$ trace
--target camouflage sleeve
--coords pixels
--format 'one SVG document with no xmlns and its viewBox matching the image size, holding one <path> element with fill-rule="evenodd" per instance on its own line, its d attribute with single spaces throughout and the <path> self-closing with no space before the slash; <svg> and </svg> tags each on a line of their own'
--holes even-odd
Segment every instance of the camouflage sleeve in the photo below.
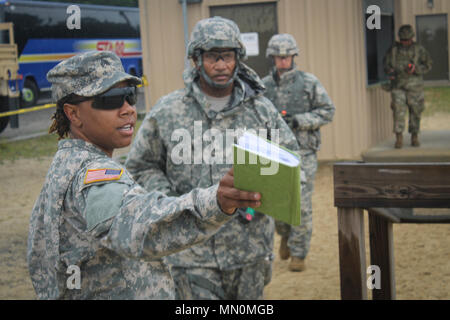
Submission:
<svg viewBox="0 0 450 320">
<path fill-rule="evenodd" d="M 147 114 L 134 140 L 126 160 L 125 165 L 136 181 L 148 191 L 156 190 L 168 194 L 171 190 L 171 184 L 165 175 L 166 159 L 166 149 L 160 136 L 157 121 Z"/>
<path fill-rule="evenodd" d="M 293 151 L 299 151 L 300 149 L 296 138 L 292 131 L 283 119 L 280 113 L 276 111 L 275 120 L 275 127 L 280 130 L 279 131 L 279 139 L 280 143 L 279 144 Z"/>
<path fill-rule="evenodd" d="M 264 106 L 263 111 L 267 112 L 267 116 L 272 119 L 270 127 L 277 130 L 272 133 L 277 134 L 271 137 L 272 141 L 295 152 L 301 158 L 300 151 L 300 147 L 294 134 L 292 131 L 283 119 L 279 112 L 277 111 L 272 102 L 268 98 L 261 99 Z M 302 184 L 306 184 L 306 176 L 302 167 L 301 169 L 300 179 Z"/>
<path fill-rule="evenodd" d="M 421 75 L 428 73 L 431 70 L 432 66 L 432 61 L 431 57 L 427 51 L 424 47 L 420 47 L 419 52 L 419 57 L 417 60 L 417 64 L 415 67 L 415 73 Z"/>
<path fill-rule="evenodd" d="M 93 238 L 100 239 L 102 245 L 124 256 L 135 258 L 156 259 L 184 249 L 205 240 L 216 232 L 220 226 L 234 217 L 223 212 L 220 207 L 217 200 L 217 184 L 205 189 L 194 189 L 190 192 L 180 197 L 168 197 L 160 192 L 155 191 L 149 193 L 134 181 L 129 173 L 119 165 L 109 158 L 91 162 L 84 168 L 79 171 L 71 188 L 72 194 L 76 195 L 72 202 L 76 202 L 86 226 L 87 233 Z M 97 170 L 103 171 L 105 167 L 114 175 L 102 174 L 96 174 Z"/>
<path fill-rule="evenodd" d="M 215 233 L 221 225 L 230 220 L 232 216 L 223 213 L 219 207 L 216 196 L 218 184 L 206 189 L 195 189 L 179 198 L 167 197 L 159 192 L 146 193 L 141 187 L 137 185 L 124 194 L 121 208 L 110 224 L 109 231 L 102 241 L 103 245 L 126 257 L 150 260 L 158 259 L 162 257 L 185 249 L 190 246 L 200 243 Z"/>
<path fill-rule="evenodd" d="M 300 152 L 300 148 L 297 140 L 294 134 L 278 112 L 277 111 L 276 126 L 279 130 L 280 140 L 280 144 L 289 149 L 293 151 L 301 158 Z M 300 173 L 300 180 L 302 185 L 306 183 L 306 174 L 301 166 Z"/>
<path fill-rule="evenodd" d="M 266 129 L 277 129 L 271 133 L 271 140 L 275 143 L 283 146 L 291 150 L 296 151 L 300 150 L 297 140 L 294 134 L 286 123 L 283 119 L 281 115 L 270 100 L 266 96 L 261 96 L 255 101 L 255 105 L 257 112 L 260 116 L 262 122 L 265 122 Z"/>
<path fill-rule="evenodd" d="M 294 115 L 294 118 L 300 130 L 314 130 L 318 129 L 322 126 L 332 121 L 335 111 L 335 107 L 327 93 L 327 92 L 318 79 L 314 79 L 313 84 L 312 91 L 309 98 L 310 100 L 311 108 L 309 112 L 302 113 Z"/>
<path fill-rule="evenodd" d="M 270 75 L 266 75 L 265 77 L 261 79 L 263 84 L 266 88 L 265 93 L 267 92 L 267 88 L 270 83 L 271 77 Z"/>
</svg>

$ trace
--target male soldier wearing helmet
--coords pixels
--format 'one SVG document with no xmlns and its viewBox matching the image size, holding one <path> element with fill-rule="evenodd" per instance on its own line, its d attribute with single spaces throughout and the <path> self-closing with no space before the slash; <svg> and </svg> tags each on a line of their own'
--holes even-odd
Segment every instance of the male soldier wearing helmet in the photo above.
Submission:
<svg viewBox="0 0 450 320">
<path fill-rule="evenodd" d="M 232 163 L 221 160 L 232 154 L 232 146 L 227 144 L 222 157 L 209 162 L 207 153 L 210 136 L 225 138 L 229 131 L 245 129 L 279 129 L 279 143 L 292 150 L 299 150 L 296 139 L 271 102 L 263 96 L 264 87 L 258 75 L 241 61 L 245 56 L 245 48 L 240 39 L 240 31 L 233 21 L 219 17 L 200 20 L 193 29 L 188 47 L 188 57 L 193 59 L 194 67 L 186 69 L 183 76 L 186 87 L 161 98 L 146 116 L 135 139 L 125 164 L 139 183 L 149 190 L 157 190 L 170 194 L 181 195 L 198 186 L 206 187 L 218 182 L 219 177 L 231 167 Z M 268 216 L 257 212 L 250 221 L 244 218 L 234 219 L 222 227 L 220 231 L 204 243 L 167 257 L 176 284 L 177 298 L 184 299 L 259 299 L 263 297 L 264 285 L 270 281 L 274 230 L 274 221 Z M 181 131 L 183 141 L 188 141 L 188 161 L 175 161 L 173 156 L 180 153 L 178 147 Z M 220 151 L 224 143 L 218 139 Z"/>
<path fill-rule="evenodd" d="M 297 70 L 293 58 L 300 53 L 295 40 L 290 34 L 276 34 L 269 41 L 266 56 L 272 58 L 273 68 L 270 74 L 263 78 L 263 82 L 267 89 L 265 94 L 274 104 L 294 133 L 299 144 L 302 163 L 302 168 L 306 175 L 306 185 L 302 186 L 301 219 L 301 225 L 294 227 L 276 220 L 276 231 L 282 236 L 279 252 L 281 260 L 291 258 L 289 270 L 299 272 L 305 269 L 305 259 L 309 250 L 312 231 L 312 196 L 314 179 L 317 168 L 317 158 L 316 153 L 319 149 L 321 144 L 320 127 L 331 122 L 335 111 L 335 107 L 321 83 L 313 74 Z"/>
<path fill-rule="evenodd" d="M 384 70 L 389 75 L 390 85 L 387 89 L 391 91 L 391 107 L 393 111 L 394 128 L 393 130 L 396 136 L 395 148 L 402 148 L 403 144 L 403 133 L 405 126 L 405 122 L 406 110 L 409 109 L 409 121 L 408 130 L 411 135 L 411 144 L 414 148 L 420 146 L 418 135 L 420 128 L 420 118 L 425 106 L 424 102 L 423 75 L 431 70 L 432 65 L 432 61 L 428 53 L 425 48 L 413 42 L 414 32 L 411 25 L 402 25 L 399 29 L 398 34 L 400 41 L 395 43 L 388 51 L 384 58 Z"/>
</svg>

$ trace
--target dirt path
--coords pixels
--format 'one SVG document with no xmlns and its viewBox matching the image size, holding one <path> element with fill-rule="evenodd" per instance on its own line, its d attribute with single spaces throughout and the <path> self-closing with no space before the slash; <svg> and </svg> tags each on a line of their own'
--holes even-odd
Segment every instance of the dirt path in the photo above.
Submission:
<svg viewBox="0 0 450 320">
<path fill-rule="evenodd" d="M 266 288 L 265 299 L 340 299 L 338 253 L 337 214 L 333 204 L 332 163 L 321 163 L 317 175 L 313 199 L 314 227 L 310 252 L 307 259 L 307 270 L 300 273 L 288 272 L 288 261 L 281 261 L 278 257 L 279 235 L 275 236 L 275 261 L 272 281 Z M 35 295 L 29 277 L 26 264 L 26 250 L 29 216 L 35 200 L 39 193 L 49 166 L 51 158 L 32 160 L 25 159 L 0 164 L 0 173 L 1 180 L 0 189 L 0 261 L 0 299 L 34 299 Z M 398 299 L 450 299 L 450 225 L 422 225 L 404 224 L 394 226 L 394 242 L 396 286 Z M 450 115 L 439 115 L 429 119 L 423 119 L 423 129 L 450 130 Z M 369 243 L 367 228 L 367 213 L 366 216 L 366 248 Z"/>
<path fill-rule="evenodd" d="M 275 261 L 272 281 L 265 289 L 265 299 L 340 299 L 337 212 L 333 205 L 332 176 L 332 165 L 321 163 L 318 171 L 313 198 L 314 225 L 310 251 L 306 261 L 307 269 L 300 273 L 293 273 L 288 271 L 289 260 L 282 261 L 277 257 Z M 394 246 L 396 289 L 397 299 L 450 299 L 450 225 L 446 224 L 423 225 L 411 224 L 394 224 Z M 367 213 L 365 213 L 365 226 L 366 264 L 370 265 L 369 253 L 368 222 Z M 280 238 L 277 234 L 275 240 L 275 254 L 277 255 Z"/>
<path fill-rule="evenodd" d="M 4 163 L 0 166 L 1 187 L 0 196 L 0 200 L 2 204 L 0 210 L 0 299 L 34 299 L 35 296 L 27 270 L 26 259 L 26 251 L 28 232 L 29 217 L 35 201 L 38 196 L 51 161 L 50 157 L 42 160 L 26 159 L 18 160 L 14 162 Z"/>
</svg>

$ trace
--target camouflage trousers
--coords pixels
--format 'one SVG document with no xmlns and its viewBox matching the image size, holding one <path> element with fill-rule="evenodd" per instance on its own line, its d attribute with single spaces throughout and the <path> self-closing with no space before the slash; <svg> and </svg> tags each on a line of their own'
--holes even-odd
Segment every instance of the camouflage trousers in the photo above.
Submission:
<svg viewBox="0 0 450 320">
<path fill-rule="evenodd" d="M 317 169 L 317 157 L 316 153 L 312 153 L 302 157 L 302 169 L 304 170 L 306 177 L 306 185 L 302 183 L 301 198 L 301 224 L 298 226 L 292 226 L 286 223 L 279 221 L 275 221 L 276 232 L 283 237 L 288 237 L 288 248 L 289 246 L 291 256 L 297 257 L 302 259 L 306 258 L 309 251 L 313 225 L 312 218 L 312 195 L 314 187 L 314 180 Z"/>
<path fill-rule="evenodd" d="M 420 126 L 421 114 L 423 111 L 425 106 L 424 103 L 424 95 L 423 88 L 414 90 L 396 89 L 392 89 L 391 96 L 392 100 L 391 105 L 393 112 L 394 127 L 393 129 L 394 133 L 403 133 L 405 126 L 405 121 L 407 109 L 409 112 L 409 118 L 408 133 L 418 133 L 420 130 Z"/>
<path fill-rule="evenodd" d="M 259 300 L 263 299 L 263 292 L 265 284 L 267 284 L 267 264 L 270 263 L 270 272 L 272 262 L 265 260 L 245 267 L 226 271 L 215 268 L 211 268 L 191 267 L 187 268 L 183 267 L 171 267 L 171 273 L 175 283 L 176 299 L 179 300 Z"/>
</svg>

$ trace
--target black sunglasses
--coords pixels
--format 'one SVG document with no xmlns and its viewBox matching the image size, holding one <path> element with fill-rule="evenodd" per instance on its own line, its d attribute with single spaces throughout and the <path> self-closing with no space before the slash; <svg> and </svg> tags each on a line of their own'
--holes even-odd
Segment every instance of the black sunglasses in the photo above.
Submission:
<svg viewBox="0 0 450 320">
<path fill-rule="evenodd" d="M 102 94 L 93 97 L 93 102 L 92 107 L 97 109 L 108 110 L 116 109 L 121 108 L 126 100 L 133 107 L 137 102 L 137 87 L 124 87 L 122 88 L 114 88 Z"/>
<path fill-rule="evenodd" d="M 104 93 L 93 97 L 76 97 L 70 96 L 65 103 L 69 103 L 75 105 L 85 101 L 93 100 L 92 107 L 96 109 L 106 110 L 110 110 L 117 109 L 121 108 L 126 100 L 130 105 L 134 106 L 137 102 L 137 87 L 123 87 L 121 88 L 115 88 L 111 89 Z"/>
</svg>

